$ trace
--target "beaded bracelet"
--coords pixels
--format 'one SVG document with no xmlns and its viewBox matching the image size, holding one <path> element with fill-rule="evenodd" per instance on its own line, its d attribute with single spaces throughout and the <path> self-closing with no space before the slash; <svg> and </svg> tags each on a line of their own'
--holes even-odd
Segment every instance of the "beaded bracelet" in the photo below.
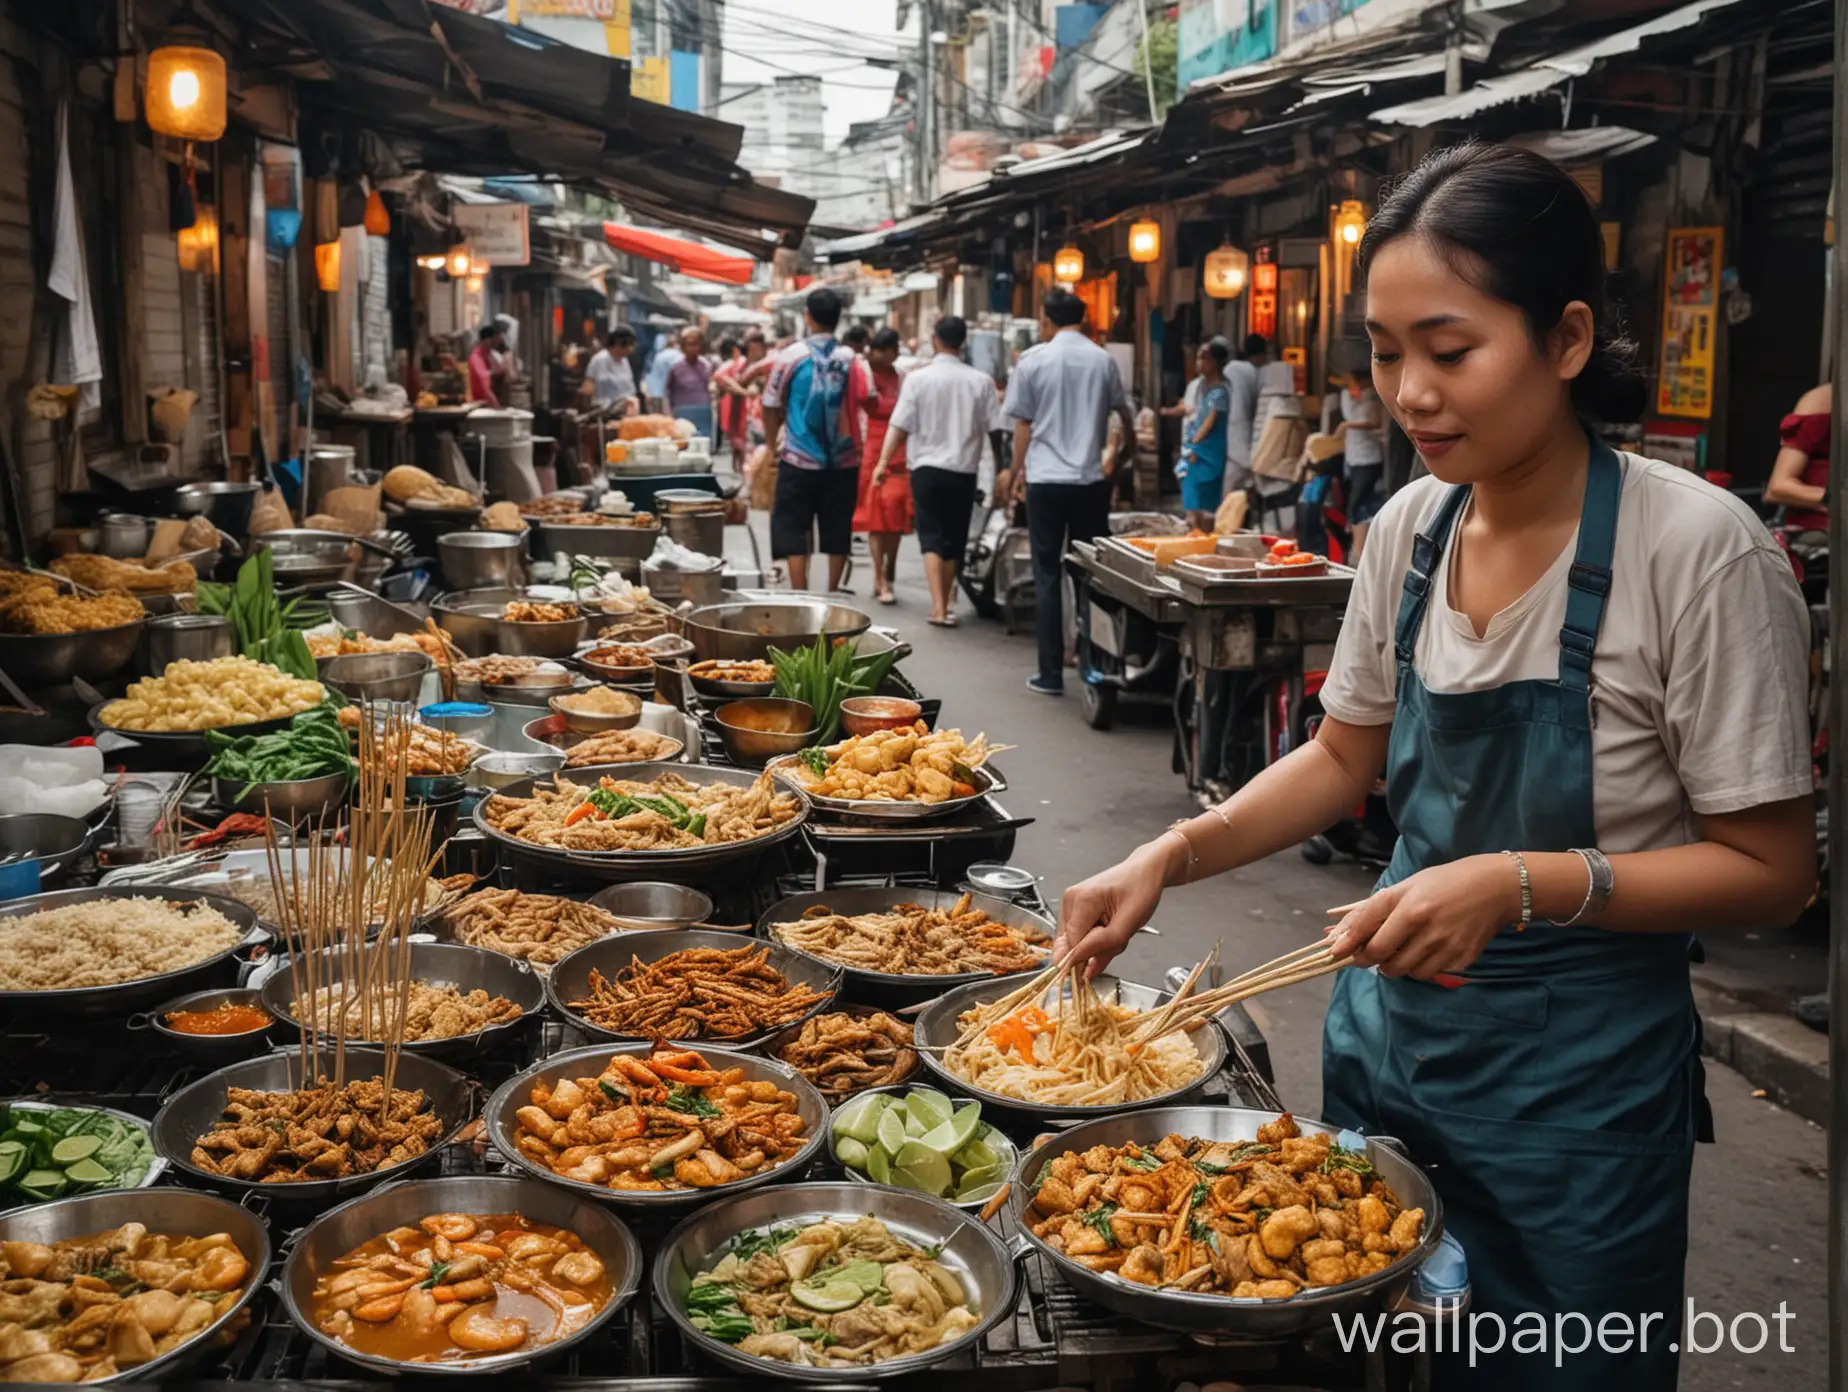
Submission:
<svg viewBox="0 0 1848 1392">
<path fill-rule="evenodd" d="M 1521 905 L 1520 919 L 1516 927 L 1516 932 L 1524 932 L 1532 921 L 1533 911 L 1533 899 L 1530 875 L 1523 854 L 1518 851 L 1508 850 L 1501 853 L 1513 860 L 1517 869 L 1520 887 Z"/>
</svg>

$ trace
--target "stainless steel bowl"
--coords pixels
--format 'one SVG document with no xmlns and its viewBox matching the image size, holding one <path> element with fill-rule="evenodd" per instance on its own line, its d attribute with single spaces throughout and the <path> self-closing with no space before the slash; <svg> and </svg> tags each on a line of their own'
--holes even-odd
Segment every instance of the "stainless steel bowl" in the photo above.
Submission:
<svg viewBox="0 0 1848 1392">
<path fill-rule="evenodd" d="M 1015 1264 L 1002 1240 L 975 1217 L 938 1200 L 896 1189 L 835 1182 L 796 1185 L 715 1202 L 683 1221 L 667 1236 L 654 1264 L 654 1298 L 692 1346 L 717 1361 L 761 1380 L 834 1384 L 874 1382 L 893 1379 L 961 1355 L 980 1341 L 995 1324 L 1013 1318 L 1019 1285 Z M 963 1336 L 928 1351 L 864 1367 L 826 1368 L 801 1367 L 746 1354 L 693 1328 L 683 1307 L 694 1276 L 714 1266 L 742 1231 L 768 1227 L 801 1227 L 822 1221 L 851 1222 L 863 1216 L 876 1217 L 896 1235 L 923 1249 L 938 1248 L 937 1260 L 958 1274 L 969 1294 L 979 1322 Z"/>
<path fill-rule="evenodd" d="M 591 896 L 587 902 L 640 929 L 655 930 L 682 928 L 709 920 L 715 901 L 697 889 L 666 882 L 639 881 L 609 887 Z"/>
<path fill-rule="evenodd" d="M 263 491 L 262 484 L 251 482 L 211 481 L 183 485 L 174 491 L 174 511 L 181 516 L 204 515 L 221 532 L 240 541 L 247 535 L 255 504 Z"/>
<path fill-rule="evenodd" d="M 1004 1170 L 1004 1177 L 1011 1175 L 1018 1162 L 1019 1149 L 1015 1142 L 997 1127 L 984 1119 L 973 1133 L 972 1140 L 981 1140 L 995 1151 Z M 934 1086 L 919 1083 L 914 1080 L 862 1090 L 853 1094 L 853 1099 L 875 1094 L 898 1098 L 919 1090 L 939 1092 Z M 831 1122 L 828 1134 L 829 1158 L 852 1182 L 867 1185 L 878 1184 L 870 1175 L 847 1164 L 840 1158 Z M 945 1197 L 939 1200 L 963 1211 L 979 1212 L 993 1196 L 991 1192 L 981 1197 L 968 1200 Z M 887 1187 L 905 1189 L 903 1185 L 893 1184 Z"/>
<path fill-rule="evenodd" d="M 1167 1135 L 1235 1142 L 1256 1140 L 1258 1127 L 1275 1120 L 1275 1113 L 1234 1107 L 1170 1106 L 1099 1119 L 1058 1133 L 1024 1155 L 1015 1169 L 1008 1205 L 1022 1235 L 1077 1290 L 1113 1311 L 1161 1328 L 1222 1336 L 1280 1339 L 1327 1326 L 1334 1316 L 1390 1310 L 1443 1235 L 1442 1203 L 1425 1172 L 1385 1137 L 1368 1139 L 1367 1156 L 1406 1208 L 1424 1208 L 1426 1219 L 1419 1246 L 1381 1272 L 1333 1287 L 1310 1288 L 1287 1300 L 1234 1299 L 1224 1295 L 1152 1289 L 1090 1270 L 1049 1246 L 1030 1232 L 1031 1188 L 1041 1169 L 1055 1157 L 1096 1145 L 1119 1146 L 1132 1141 L 1150 1147 Z M 1303 1133 L 1338 1135 L 1341 1128 L 1297 1115 L 1296 1124 Z"/>
<path fill-rule="evenodd" d="M 232 987 L 193 992 L 168 1000 L 150 1010 L 129 1016 L 125 1027 L 132 1031 L 151 1030 L 174 1052 L 216 1066 L 269 1051 L 271 1030 L 267 1024 L 247 1032 L 230 1035 L 205 1035 L 180 1032 L 165 1023 L 169 1015 L 181 1012 L 208 1012 L 228 1003 L 264 1009 L 258 988 Z"/>
<path fill-rule="evenodd" d="M 253 535 L 250 540 L 251 551 L 270 550 L 274 577 L 279 586 L 331 584 L 340 580 L 353 559 L 358 545 L 351 536 L 340 532 L 312 529 L 282 529 Z"/>
<path fill-rule="evenodd" d="M 287 1092 L 301 1087 L 303 1076 L 299 1052 L 289 1049 L 223 1067 L 173 1094 L 156 1115 L 150 1134 L 157 1153 L 185 1175 L 188 1183 L 241 1196 L 262 1193 L 272 1205 L 326 1205 L 372 1188 L 386 1181 L 409 1178 L 418 1168 L 434 1160 L 442 1147 L 454 1142 L 473 1114 L 476 1090 L 464 1075 L 441 1063 L 412 1052 L 399 1053 L 393 1085 L 400 1090 L 423 1091 L 442 1124 L 439 1138 L 422 1156 L 366 1174 L 310 1181 L 276 1182 L 247 1181 L 209 1173 L 193 1165 L 191 1157 L 197 1140 L 224 1116 L 229 1088 Z M 385 1059 L 379 1050 L 348 1046 L 344 1052 L 345 1077 L 352 1081 L 382 1077 Z M 324 1049 L 314 1062 L 322 1076 L 335 1077 L 335 1051 Z"/>
<path fill-rule="evenodd" d="M 696 693 L 710 698 L 740 699 L 769 697 L 775 688 L 775 680 L 760 682 L 725 680 L 697 673 L 689 669 L 686 678 Z"/>
<path fill-rule="evenodd" d="M 431 1058 L 461 1060 L 495 1046 L 535 1023 L 546 1002 L 543 985 L 527 964 L 497 952 L 457 943 L 414 942 L 409 949 L 409 978 L 436 987 L 453 986 L 463 994 L 479 989 L 491 996 L 503 997 L 520 1007 L 521 1015 L 515 1021 L 453 1038 L 406 1041 L 402 1048 Z M 286 954 L 274 962 L 261 986 L 261 1003 L 278 1021 L 278 1042 L 295 1041 L 300 1031 L 296 1007 L 299 978 Z M 316 978 L 320 994 L 332 1004 L 338 1004 L 347 975 L 344 955 L 336 949 L 321 953 Z"/>
<path fill-rule="evenodd" d="M 957 892 L 914 888 L 857 887 L 794 895 L 774 903 L 760 918 L 755 928 L 760 937 L 782 943 L 775 927 L 801 918 L 809 909 L 823 907 L 844 916 L 888 912 L 898 904 L 915 904 L 925 908 L 948 909 L 962 897 Z M 854 1001 L 891 1007 L 914 1004 L 966 985 L 1004 981 L 1011 987 L 1021 984 L 1017 977 L 999 977 L 989 972 L 970 972 L 947 976 L 888 973 L 843 966 L 845 991 Z M 1049 946 L 1056 927 L 1049 919 L 1009 901 L 971 892 L 970 907 L 984 912 L 997 922 L 1035 932 L 1045 938 Z M 828 959 L 817 956 L 816 960 L 835 966 Z"/>
<path fill-rule="evenodd" d="M 548 776 L 565 766 L 566 755 L 560 752 L 491 752 L 478 758 L 470 770 L 469 782 L 478 787 L 498 791 L 520 781 Z"/>
<path fill-rule="evenodd" d="M 1189 1034 L 1204 1067 L 1196 1079 L 1172 1093 L 1136 1102 L 1116 1102 L 1098 1106 L 1052 1105 L 1007 1097 L 970 1084 L 949 1071 L 938 1054 L 921 1047 L 952 1045 L 962 1031 L 958 1020 L 964 1012 L 1003 996 L 1023 984 L 1019 978 L 1001 978 L 961 987 L 944 994 L 925 1006 L 914 1021 L 914 1036 L 923 1066 L 946 1090 L 974 1097 L 994 1112 L 1037 1121 L 1064 1122 L 1087 1121 L 1098 1117 L 1181 1104 L 1197 1095 L 1224 1064 L 1227 1052 L 1225 1036 L 1215 1021 Z M 1092 982 L 1100 997 L 1146 1012 L 1168 1002 L 1172 993 L 1101 974 Z"/>
<path fill-rule="evenodd" d="M 761 767 L 772 759 L 790 755 L 813 743 L 818 733 L 813 706 L 806 702 L 787 698 L 759 697 L 734 701 L 719 707 L 713 714 L 722 744 L 732 762 L 749 767 Z M 797 729 L 767 730 L 738 722 L 754 714 L 768 716 Z"/>
<path fill-rule="evenodd" d="M 525 537 L 521 534 L 475 531 L 458 531 L 439 536 L 436 541 L 444 583 L 452 589 L 463 591 L 486 587 L 511 587 L 520 584 L 525 554 Z"/>
<path fill-rule="evenodd" d="M 581 693 L 573 693 L 568 697 L 551 696 L 547 702 L 549 709 L 565 722 L 567 729 L 578 734 L 590 735 L 634 728 L 641 720 L 643 700 L 633 692 L 618 691 L 619 703 L 626 708 L 619 713 L 605 713 L 575 709 L 564 701 L 582 699 Z"/>
<path fill-rule="evenodd" d="M 377 595 L 353 586 L 340 586 L 330 591 L 326 597 L 334 619 L 347 629 L 381 639 L 407 634 L 419 634 L 427 631 L 421 619 L 414 613 Z"/>
<path fill-rule="evenodd" d="M 324 684 L 355 701 L 413 701 L 417 699 L 426 675 L 434 665 L 429 655 L 420 651 L 398 651 L 346 655 L 330 659 L 320 673 Z"/>
<path fill-rule="evenodd" d="M 483 1128 L 496 1149 L 512 1164 L 550 1185 L 597 1201 L 659 1213 L 708 1204 L 716 1197 L 748 1191 L 799 1177 L 817 1156 L 826 1141 L 830 1111 L 818 1092 L 794 1070 L 772 1060 L 691 1041 L 674 1041 L 696 1049 L 718 1070 L 739 1069 L 745 1081 L 772 1081 L 795 1096 L 797 1111 L 805 1125 L 805 1140 L 800 1150 L 789 1161 L 716 1188 L 660 1191 L 621 1190 L 562 1177 L 521 1152 L 515 1142 L 518 1110 L 529 1103 L 534 1084 L 598 1075 L 614 1054 L 645 1058 L 654 1051 L 654 1044 L 600 1044 L 555 1054 L 514 1076 L 494 1092 L 483 1110 Z"/>
<path fill-rule="evenodd" d="M 647 965 L 679 951 L 698 949 L 733 950 L 758 946 L 748 935 L 717 930 L 688 928 L 661 932 L 619 933 L 590 942 L 559 959 L 545 979 L 545 991 L 553 1010 L 588 1037 L 620 1043 L 653 1036 L 629 1035 L 597 1025 L 572 1008 L 570 1002 L 584 998 L 590 990 L 589 977 L 593 970 L 610 979 L 636 959 Z M 776 943 L 769 943 L 768 965 L 794 985 L 802 985 L 821 993 L 822 999 L 788 1024 L 795 1025 L 830 1008 L 841 988 L 841 970 Z M 736 1038 L 674 1040 L 693 1048 L 703 1048 L 708 1042 L 719 1048 L 749 1049 L 789 1026 L 780 1025 Z"/>
<path fill-rule="evenodd" d="M 172 661 L 186 660 L 202 662 L 235 655 L 238 650 L 237 635 L 229 619 L 218 615 L 175 613 L 153 617 L 146 621 L 145 634 L 146 670 L 153 675 L 160 675 Z"/>
<path fill-rule="evenodd" d="M 914 801 L 885 801 L 824 796 L 809 792 L 795 771 L 793 754 L 772 760 L 767 766 L 784 785 L 804 793 L 814 805 L 840 819 L 874 822 L 902 822 L 931 820 L 951 816 L 992 793 L 1007 791 L 1006 778 L 990 764 L 974 769 L 976 793 L 965 797 L 956 797 L 933 803 Z"/>
<path fill-rule="evenodd" d="M 542 519 L 535 523 L 535 551 L 547 557 L 560 553 L 603 559 L 626 559 L 639 560 L 651 554 L 662 530 L 658 523 L 652 527 L 603 525 L 573 525 L 568 517 L 560 519 Z"/>
<path fill-rule="evenodd" d="M 246 783 L 240 779 L 211 776 L 210 795 L 214 804 L 228 811 L 250 813 L 292 823 L 329 816 L 345 806 L 352 790 L 352 775 L 347 771 L 307 779 Z"/>
<path fill-rule="evenodd" d="M 16 1209 L 0 1215 L 0 1241 L 49 1244 L 108 1231 L 132 1222 L 142 1224 L 152 1233 L 194 1237 L 228 1233 L 249 1265 L 246 1281 L 234 1300 L 222 1302 L 214 1323 L 196 1337 L 166 1353 L 107 1377 L 87 1381 L 85 1385 L 96 1386 L 120 1383 L 151 1384 L 171 1378 L 227 1343 L 238 1331 L 237 1318 L 262 1290 L 272 1251 L 264 1220 L 225 1199 L 179 1188 L 99 1192 Z"/>
<path fill-rule="evenodd" d="M 83 854 L 90 841 L 91 829 L 85 820 L 54 814 L 33 813 L 0 815 L 0 856 L 22 855 L 38 860 L 41 882 L 62 873 Z"/>
<path fill-rule="evenodd" d="M 100 682 L 116 675 L 132 662 L 142 633 L 149 621 L 146 617 L 109 628 L 62 634 L 0 634 L 0 667 L 17 682 L 28 687 L 63 686 L 76 678 Z"/>
<path fill-rule="evenodd" d="M 812 642 L 820 634 L 832 640 L 856 637 L 871 628 L 872 618 L 859 610 L 816 599 L 791 599 L 775 601 L 748 600 L 713 605 L 694 610 L 684 621 L 684 635 L 694 644 L 696 659 L 762 660 L 771 645 L 785 650 Z"/>
<path fill-rule="evenodd" d="M 443 595 L 431 606 L 439 625 L 448 630 L 457 645 L 469 658 L 496 654 L 570 660 L 587 635 L 590 619 L 581 612 L 576 619 L 540 623 L 503 620 L 500 616 L 508 603 L 529 598 L 524 590 L 502 587 L 459 590 Z M 491 534 L 468 533 L 475 536 Z"/>
<path fill-rule="evenodd" d="M 557 1187 L 514 1176 L 464 1176 L 411 1181 L 351 1200 L 314 1220 L 303 1232 L 285 1261 L 278 1285 L 287 1311 L 302 1332 L 341 1359 L 392 1377 L 495 1374 L 559 1354 L 594 1336 L 626 1307 L 640 1287 L 644 1263 L 638 1242 L 616 1215 Z M 505 1354 L 451 1362 L 405 1363 L 361 1352 L 325 1334 L 311 1318 L 314 1284 L 340 1258 L 367 1241 L 396 1227 L 415 1225 L 423 1218 L 443 1211 L 485 1215 L 512 1213 L 573 1232 L 603 1261 L 612 1287 L 611 1300 L 579 1329 L 554 1342 Z"/>
</svg>

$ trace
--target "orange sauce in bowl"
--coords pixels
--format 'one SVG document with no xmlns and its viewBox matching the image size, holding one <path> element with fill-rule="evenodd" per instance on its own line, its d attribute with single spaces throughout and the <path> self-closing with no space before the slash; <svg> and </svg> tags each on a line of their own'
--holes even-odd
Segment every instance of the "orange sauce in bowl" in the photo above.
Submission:
<svg viewBox="0 0 1848 1392">
<path fill-rule="evenodd" d="M 254 1006 L 228 1001 L 209 1011 L 181 1011 L 169 1013 L 163 1021 L 167 1028 L 179 1033 L 194 1035 L 223 1036 L 237 1035 L 267 1028 L 273 1019 L 266 1011 Z"/>
</svg>

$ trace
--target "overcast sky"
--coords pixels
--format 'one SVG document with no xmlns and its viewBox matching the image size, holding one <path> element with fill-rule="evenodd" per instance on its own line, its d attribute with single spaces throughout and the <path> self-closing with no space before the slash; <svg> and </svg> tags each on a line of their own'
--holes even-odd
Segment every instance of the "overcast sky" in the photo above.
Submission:
<svg viewBox="0 0 1848 1392">
<path fill-rule="evenodd" d="M 843 138 L 851 124 L 881 116 L 889 109 L 896 73 L 864 63 L 866 57 L 909 56 L 916 44 L 915 16 L 908 36 L 895 30 L 896 0 L 726 0 L 720 5 L 724 25 L 723 82 L 767 82 L 789 73 L 818 74 L 824 79 L 825 137 L 831 146 Z M 725 119 L 723 107 L 713 114 Z"/>
</svg>

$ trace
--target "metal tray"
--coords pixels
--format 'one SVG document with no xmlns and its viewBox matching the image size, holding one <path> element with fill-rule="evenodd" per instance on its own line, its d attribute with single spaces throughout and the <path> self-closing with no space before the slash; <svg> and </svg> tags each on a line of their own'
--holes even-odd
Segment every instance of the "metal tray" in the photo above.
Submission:
<svg viewBox="0 0 1848 1392">
<path fill-rule="evenodd" d="M 121 698 L 110 698 L 91 707 L 87 717 L 90 728 L 98 733 L 108 733 L 177 755 L 201 754 L 205 752 L 204 729 L 188 731 L 138 731 L 108 725 L 101 720 L 101 711 Z M 213 727 L 218 733 L 231 737 L 266 734 L 285 729 L 293 716 L 239 725 Z"/>
<path fill-rule="evenodd" d="M 1143 585 L 1153 585 L 1158 570 L 1153 555 L 1131 545 L 1115 536 L 1107 536 L 1096 539 L 1094 552 L 1097 563 Z"/>
<path fill-rule="evenodd" d="M 1007 779 L 988 763 L 975 770 L 977 792 L 970 796 L 950 799 L 937 803 L 883 801 L 820 796 L 808 791 L 790 771 L 798 755 L 783 755 L 769 761 L 765 768 L 774 774 L 782 785 L 804 797 L 817 809 L 847 820 L 882 823 L 934 820 L 952 815 L 982 800 L 991 794 L 1008 791 Z"/>
<path fill-rule="evenodd" d="M 1178 561 L 1170 572 L 1183 599 L 1198 606 L 1252 607 L 1283 606 L 1320 607 L 1339 607 L 1347 604 L 1356 574 L 1351 568 L 1331 564 L 1324 575 L 1303 578 L 1244 576 L 1229 578 L 1203 578 L 1198 571 L 1183 571 Z"/>
</svg>

